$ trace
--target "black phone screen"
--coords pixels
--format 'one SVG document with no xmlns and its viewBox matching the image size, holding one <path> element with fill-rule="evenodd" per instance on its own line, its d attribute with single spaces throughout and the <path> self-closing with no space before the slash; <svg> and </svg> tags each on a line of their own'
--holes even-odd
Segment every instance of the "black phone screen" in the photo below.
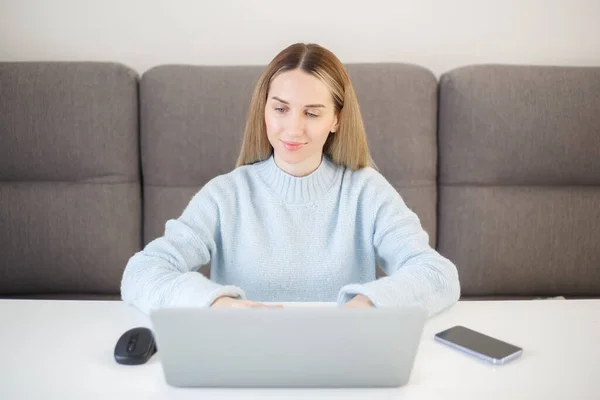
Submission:
<svg viewBox="0 0 600 400">
<path fill-rule="evenodd" d="M 522 350 L 521 348 L 489 336 L 483 334 L 462 326 L 455 326 L 439 333 L 435 335 L 445 342 L 459 346 L 495 359 L 502 359 L 510 355 Z"/>
</svg>

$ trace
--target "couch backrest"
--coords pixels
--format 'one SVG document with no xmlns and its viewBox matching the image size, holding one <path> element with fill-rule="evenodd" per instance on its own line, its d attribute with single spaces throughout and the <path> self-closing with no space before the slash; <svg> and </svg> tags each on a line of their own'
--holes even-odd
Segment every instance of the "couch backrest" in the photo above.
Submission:
<svg viewBox="0 0 600 400">
<path fill-rule="evenodd" d="M 195 192 L 213 177 L 233 170 L 239 150 L 252 91 L 264 67 L 160 66 L 143 73 L 140 86 L 142 159 L 144 182 L 144 243 L 148 242 L 163 234 L 165 222 L 169 219 L 178 217 Z M 437 81 L 431 72 L 421 67 L 399 64 L 359 64 L 347 66 L 359 99 L 373 156 L 380 170 L 401 193 L 406 201 L 418 214 L 434 246 L 436 235 L 436 143 Z"/>
<path fill-rule="evenodd" d="M 469 66 L 443 74 L 439 83 L 425 68 L 403 64 L 351 64 L 347 66 L 358 96 L 373 156 L 381 171 L 420 218 L 433 246 L 457 264 L 460 274 L 464 296 L 507 295 L 600 295 L 600 68 L 493 66 Z M 178 217 L 193 195 L 209 180 L 232 169 L 238 154 L 251 93 L 263 67 L 157 66 L 143 74 L 138 90 L 138 76 L 130 69 L 114 63 L 34 63 L 0 63 L 0 294 L 118 294 L 121 276 L 128 259 L 145 244 L 163 234 L 166 220 Z"/>
<path fill-rule="evenodd" d="M 95 63 L 20 63 L 0 63 L 0 294 L 37 293 L 118 293 L 123 267 L 129 257 L 141 247 L 141 201 L 139 171 L 137 76 L 133 71 L 120 65 Z"/>
<path fill-rule="evenodd" d="M 440 162 L 439 250 L 455 262 L 460 270 L 463 295 L 599 295 L 600 288 L 600 68 L 509 66 L 469 66 L 448 72 L 441 77 L 440 86 L 439 152 Z"/>
</svg>

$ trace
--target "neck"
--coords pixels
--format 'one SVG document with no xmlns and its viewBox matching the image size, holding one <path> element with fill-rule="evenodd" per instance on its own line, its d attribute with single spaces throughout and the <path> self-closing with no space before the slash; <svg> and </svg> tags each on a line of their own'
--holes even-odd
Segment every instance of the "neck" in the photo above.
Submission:
<svg viewBox="0 0 600 400">
<path fill-rule="evenodd" d="M 298 204 L 312 202 L 321 199 L 325 194 L 335 183 L 343 169 L 334 164 L 331 160 L 324 156 L 320 159 L 316 168 L 310 173 L 304 176 L 295 176 L 283 170 L 277 163 L 274 156 L 272 154 L 267 160 L 256 164 L 255 170 L 260 178 L 270 189 L 272 193 L 276 195 L 285 202 L 291 204 Z"/>
<path fill-rule="evenodd" d="M 321 165 L 322 159 L 322 153 L 319 153 L 299 163 L 293 164 L 288 163 L 284 161 L 276 154 L 274 154 L 274 160 L 276 164 L 280 169 L 286 173 L 295 177 L 304 177 L 314 172 Z"/>
</svg>

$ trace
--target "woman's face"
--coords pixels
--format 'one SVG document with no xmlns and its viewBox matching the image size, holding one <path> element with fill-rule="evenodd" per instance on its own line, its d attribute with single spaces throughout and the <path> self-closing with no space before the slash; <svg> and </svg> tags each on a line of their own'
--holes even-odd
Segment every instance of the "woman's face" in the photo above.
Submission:
<svg viewBox="0 0 600 400">
<path fill-rule="evenodd" d="M 272 81 L 269 89 L 265 111 L 265 119 L 268 138 L 274 149 L 274 155 L 277 165 L 286 172 L 295 176 L 304 176 L 310 174 L 320 165 L 324 144 L 330 132 L 337 129 L 338 120 L 335 110 L 332 96 L 326 85 L 319 79 L 303 71 L 297 69 L 281 73 Z"/>
</svg>

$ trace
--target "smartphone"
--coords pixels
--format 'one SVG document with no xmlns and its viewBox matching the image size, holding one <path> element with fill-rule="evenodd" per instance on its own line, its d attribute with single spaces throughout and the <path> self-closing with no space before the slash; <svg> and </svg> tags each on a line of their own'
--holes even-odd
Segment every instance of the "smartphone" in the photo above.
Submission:
<svg viewBox="0 0 600 400">
<path fill-rule="evenodd" d="M 519 347 L 462 326 L 455 326 L 435 334 L 435 340 L 483 360 L 497 365 L 506 363 L 520 356 L 523 350 Z"/>
</svg>

